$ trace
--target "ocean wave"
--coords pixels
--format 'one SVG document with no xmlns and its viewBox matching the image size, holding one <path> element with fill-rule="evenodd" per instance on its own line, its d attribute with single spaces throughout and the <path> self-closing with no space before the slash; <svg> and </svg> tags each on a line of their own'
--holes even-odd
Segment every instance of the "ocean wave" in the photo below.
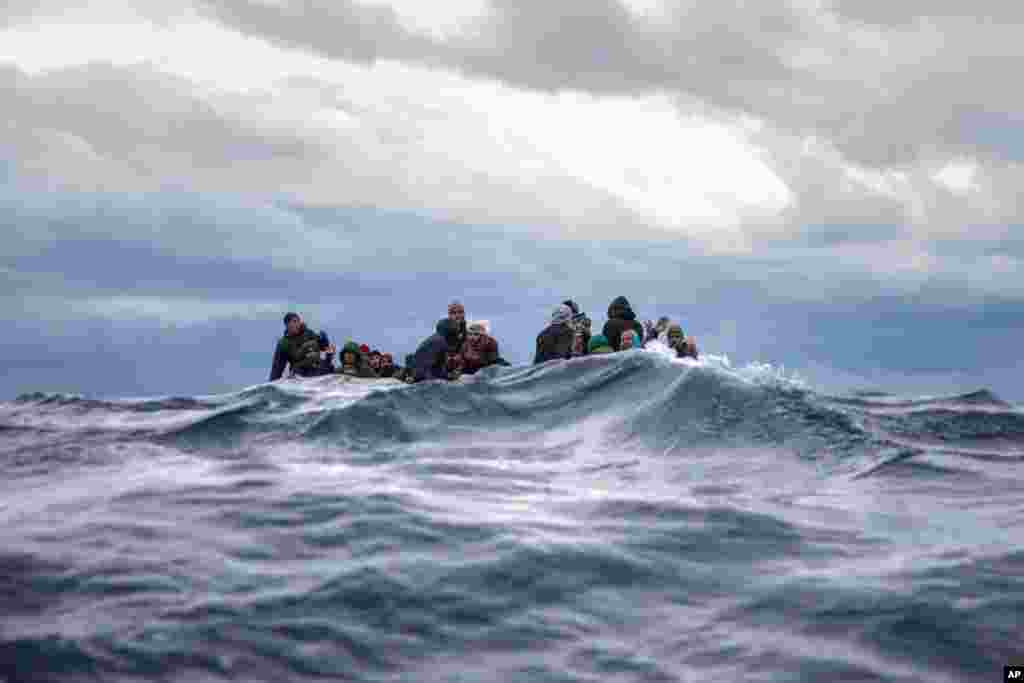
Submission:
<svg viewBox="0 0 1024 683">
<path fill-rule="evenodd" d="M 102 400 L 59 394 L 30 394 L 0 405 L 0 591 L 5 598 L 0 634 L 0 681 L 430 681 L 928 680 L 967 681 L 995 676 L 1016 654 L 1023 585 L 1024 414 L 985 390 L 947 397 L 837 396 L 815 391 L 794 374 L 761 363 L 734 368 L 726 356 L 682 361 L 657 348 L 528 367 L 491 368 L 457 382 L 356 382 L 334 377 L 261 384 L 223 395 Z"/>
</svg>

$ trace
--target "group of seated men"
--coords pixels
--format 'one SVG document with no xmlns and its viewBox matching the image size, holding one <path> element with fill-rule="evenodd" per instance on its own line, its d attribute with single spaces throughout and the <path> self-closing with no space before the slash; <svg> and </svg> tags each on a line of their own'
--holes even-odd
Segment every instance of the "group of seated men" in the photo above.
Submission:
<svg viewBox="0 0 1024 683">
<path fill-rule="evenodd" d="M 293 375 L 305 377 L 338 374 L 364 378 L 391 378 L 410 383 L 434 379 L 453 380 L 492 365 L 510 365 L 500 356 L 498 344 L 483 322 L 467 323 L 464 306 L 458 301 L 449 304 L 447 317 L 438 321 L 434 334 L 421 343 L 414 353 L 405 357 L 405 367 L 394 365 L 393 356 L 350 341 L 341 348 L 338 367 L 334 366 L 335 347 L 324 332 L 313 332 L 295 312 L 284 316 L 285 332 L 275 350 L 270 381 L 280 379 L 289 366 Z M 552 312 L 550 323 L 537 337 L 534 364 L 586 355 L 612 353 L 642 347 L 655 341 L 666 344 L 680 357 L 698 358 L 696 343 L 666 317 L 640 324 L 626 297 L 617 297 L 609 306 L 608 317 L 601 334 L 591 335 L 591 319 L 571 300 L 567 300 Z"/>
<path fill-rule="evenodd" d="M 271 382 L 283 377 L 286 368 L 290 368 L 291 374 L 303 377 L 310 377 L 331 374 L 341 374 L 371 378 L 394 377 L 403 370 L 394 364 L 392 354 L 369 349 L 368 346 L 349 341 L 343 346 L 339 355 L 340 366 L 334 367 L 334 356 L 338 351 L 325 332 L 315 332 L 306 326 L 300 315 L 291 311 L 284 316 L 285 332 L 275 349 L 270 377 Z"/>
<path fill-rule="evenodd" d="M 572 300 L 567 300 L 553 311 L 550 324 L 538 335 L 534 363 L 586 355 L 610 353 L 644 347 L 657 341 L 666 345 L 676 352 L 677 357 L 698 358 L 698 353 L 695 340 L 685 335 L 680 325 L 672 323 L 668 317 L 662 317 L 655 323 L 648 321 L 641 325 L 626 297 L 616 297 L 608 307 L 608 319 L 600 334 L 592 335 L 591 321 Z"/>
</svg>

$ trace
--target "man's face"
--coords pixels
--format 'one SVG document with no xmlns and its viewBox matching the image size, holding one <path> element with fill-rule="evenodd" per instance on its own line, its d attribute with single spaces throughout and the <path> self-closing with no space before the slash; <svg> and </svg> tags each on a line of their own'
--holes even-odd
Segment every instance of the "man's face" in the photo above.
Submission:
<svg viewBox="0 0 1024 683">
<path fill-rule="evenodd" d="M 453 322 L 460 324 L 465 320 L 465 309 L 461 306 L 449 308 L 448 318 Z"/>
<path fill-rule="evenodd" d="M 371 368 L 375 369 L 379 369 L 381 366 L 381 357 L 378 355 L 371 355 L 369 358 L 369 364 Z"/>
<path fill-rule="evenodd" d="M 298 334 L 302 327 L 302 321 L 301 317 L 296 317 L 290 319 L 287 324 L 287 333 L 290 335 L 294 335 Z"/>
<path fill-rule="evenodd" d="M 683 338 L 682 334 L 676 331 L 669 333 L 668 338 L 670 345 L 673 345 L 681 341 Z"/>
<path fill-rule="evenodd" d="M 467 341 L 470 345 L 475 347 L 480 345 L 482 341 L 483 335 L 478 330 L 473 332 L 469 332 L 467 336 Z"/>
<path fill-rule="evenodd" d="M 393 358 L 390 354 L 386 354 L 381 357 L 381 367 L 386 368 L 393 367 Z"/>
<path fill-rule="evenodd" d="M 621 337 L 621 341 L 620 346 L 623 349 L 627 349 L 632 348 L 633 344 L 633 332 L 624 332 Z"/>
</svg>

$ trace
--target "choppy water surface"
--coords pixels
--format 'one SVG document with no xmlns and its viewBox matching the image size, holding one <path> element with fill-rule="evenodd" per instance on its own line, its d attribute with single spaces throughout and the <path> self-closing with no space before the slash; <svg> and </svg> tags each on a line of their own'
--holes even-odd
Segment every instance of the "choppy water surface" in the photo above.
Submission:
<svg viewBox="0 0 1024 683">
<path fill-rule="evenodd" d="M 676 362 L 659 353 L 633 352 L 531 368 L 492 369 L 458 384 L 366 385 L 327 379 L 262 385 L 224 396 L 103 401 L 34 394 L 0 406 L 0 681 L 834 681 L 988 681 L 1024 656 L 1024 412 L 983 391 L 957 397 L 824 396 L 759 365 L 735 369 L 720 359 Z"/>
</svg>

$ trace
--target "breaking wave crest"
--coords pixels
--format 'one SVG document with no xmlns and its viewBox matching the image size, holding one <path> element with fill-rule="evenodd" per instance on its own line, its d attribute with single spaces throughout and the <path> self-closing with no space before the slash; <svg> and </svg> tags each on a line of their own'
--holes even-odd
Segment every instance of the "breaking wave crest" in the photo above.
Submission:
<svg viewBox="0 0 1024 683">
<path fill-rule="evenodd" d="M 1018 617 L 1024 607 L 1023 484 L 1024 412 L 984 390 L 952 397 L 828 396 L 768 364 L 733 367 L 724 356 L 692 361 L 646 350 L 522 368 L 492 368 L 459 382 L 414 385 L 321 378 L 264 384 L 218 396 L 98 400 L 68 395 L 30 394 L 0 405 L 0 588 L 7 604 L 0 630 L 0 681 L 173 680 L 482 680 L 577 681 L 724 680 L 986 680 L 1019 653 Z"/>
</svg>

